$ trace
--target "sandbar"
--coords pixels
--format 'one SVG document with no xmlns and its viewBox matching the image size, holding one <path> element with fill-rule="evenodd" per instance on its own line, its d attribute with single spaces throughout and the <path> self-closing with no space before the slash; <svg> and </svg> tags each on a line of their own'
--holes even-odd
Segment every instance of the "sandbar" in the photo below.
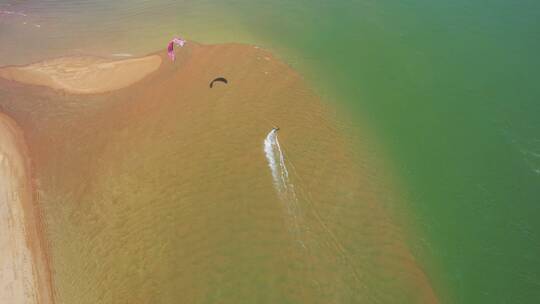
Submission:
<svg viewBox="0 0 540 304">
<path fill-rule="evenodd" d="M 77 94 L 85 94 L 102 93 L 123 88 L 139 81 L 151 73 L 158 69 L 162 61 L 161 57 L 156 55 L 151 55 L 145 57 L 122 60 L 113 60 L 96 57 L 87 56 L 73 57 L 66 57 L 48 60 L 24 66 L 13 66 L 0 68 L 0 77 L 26 84 L 45 86 L 55 89 Z"/>
<path fill-rule="evenodd" d="M 38 303 L 43 304 L 52 303 L 52 299 L 47 262 L 43 252 L 38 222 L 32 201 L 33 196 L 28 163 L 21 133 L 13 121 L 5 115 L 0 113 L 0 303 L 12 303 L 29 304 Z"/>
</svg>

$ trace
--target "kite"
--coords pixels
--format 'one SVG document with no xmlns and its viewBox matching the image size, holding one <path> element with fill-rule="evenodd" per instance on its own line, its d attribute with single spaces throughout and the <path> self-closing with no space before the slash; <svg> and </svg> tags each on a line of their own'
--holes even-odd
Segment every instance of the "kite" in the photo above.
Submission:
<svg viewBox="0 0 540 304">
<path fill-rule="evenodd" d="M 176 44 L 178 47 L 182 47 L 184 46 L 186 42 L 184 39 L 178 38 L 173 38 L 169 43 L 167 49 L 169 58 L 173 61 L 175 61 L 174 45 Z"/>
<path fill-rule="evenodd" d="M 216 82 L 222 82 L 226 84 L 228 84 L 228 83 L 227 79 L 226 79 L 222 77 L 218 77 L 211 81 L 209 86 L 211 87 L 209 88 L 213 88 L 213 84 Z"/>
</svg>

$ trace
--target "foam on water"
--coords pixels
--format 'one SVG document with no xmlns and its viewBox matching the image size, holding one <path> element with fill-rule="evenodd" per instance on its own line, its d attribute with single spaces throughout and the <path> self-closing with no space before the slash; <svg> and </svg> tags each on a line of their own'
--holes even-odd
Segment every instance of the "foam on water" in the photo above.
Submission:
<svg viewBox="0 0 540 304">
<path fill-rule="evenodd" d="M 268 163 L 272 173 L 274 184 L 278 193 L 281 194 L 287 189 L 288 183 L 288 172 L 286 167 L 284 163 L 284 159 L 283 154 L 281 150 L 277 136 L 277 129 L 272 129 L 267 136 L 264 141 L 264 149 Z"/>
<path fill-rule="evenodd" d="M 310 228 L 303 218 L 303 214 L 298 197 L 295 190 L 294 184 L 290 181 L 284 155 L 279 142 L 277 134 L 277 129 L 274 128 L 269 132 L 264 141 L 264 150 L 272 175 L 275 189 L 280 199 L 286 207 L 287 215 L 287 219 L 290 231 L 307 255 L 311 256 L 311 246 L 305 244 L 312 244 L 313 240 L 309 234 Z M 333 248 L 335 256 L 341 257 L 345 262 L 350 270 L 356 282 L 361 282 L 360 276 L 354 268 L 349 255 L 340 241 L 324 222 L 319 213 L 314 207 L 312 200 L 307 194 L 304 198 L 307 205 L 305 205 L 316 220 L 317 224 L 327 236 Z M 300 187 L 300 193 L 304 192 Z"/>
<path fill-rule="evenodd" d="M 285 158 L 277 136 L 277 129 L 272 129 L 265 138 L 264 143 L 264 151 L 267 159 L 268 165 L 271 171 L 276 192 L 286 208 L 288 221 L 290 226 L 291 233 L 296 234 L 296 239 L 304 248 L 304 245 L 301 228 L 302 214 L 297 196 L 293 184 L 289 178 L 289 174 L 285 162 Z"/>
<path fill-rule="evenodd" d="M 112 56 L 117 57 L 133 57 L 133 55 L 129 53 L 115 53 L 113 54 L 112 55 Z"/>
<path fill-rule="evenodd" d="M 20 12 L 4 10 L 0 10 L 0 15 L 7 15 L 22 16 L 24 17 L 29 16 L 27 14 Z"/>
</svg>

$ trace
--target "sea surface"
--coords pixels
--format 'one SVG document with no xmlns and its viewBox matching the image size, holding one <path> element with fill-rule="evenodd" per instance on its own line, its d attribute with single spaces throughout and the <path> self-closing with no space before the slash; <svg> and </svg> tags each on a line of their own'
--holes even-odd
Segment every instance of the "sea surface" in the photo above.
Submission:
<svg viewBox="0 0 540 304">
<path fill-rule="evenodd" d="M 426 272 L 442 303 L 538 303 L 540 299 L 540 141 L 540 58 L 540 1 L 422 1 L 304 1 L 226 1 L 17 1 L 3 0 L 0 4 L 0 65 L 24 64 L 58 56 L 89 54 L 117 58 L 142 55 L 163 48 L 171 37 L 177 35 L 203 43 L 240 42 L 254 44 L 270 50 L 301 73 L 323 99 L 350 112 L 359 130 L 370 134 L 377 142 L 376 153 L 383 157 L 394 175 L 400 197 L 388 203 L 397 213 L 402 214 L 409 247 Z"/>
</svg>

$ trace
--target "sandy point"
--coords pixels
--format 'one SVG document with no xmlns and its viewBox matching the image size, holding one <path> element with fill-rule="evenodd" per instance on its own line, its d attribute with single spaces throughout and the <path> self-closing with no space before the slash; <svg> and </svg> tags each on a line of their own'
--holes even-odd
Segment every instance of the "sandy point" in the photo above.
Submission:
<svg viewBox="0 0 540 304">
<path fill-rule="evenodd" d="M 76 94 L 91 94 L 108 92 L 126 87 L 141 80 L 148 75 L 158 69 L 162 61 L 161 57 L 157 55 L 151 55 L 145 57 L 121 60 L 113 60 L 96 57 L 83 56 L 77 57 L 64 57 L 40 62 L 24 66 L 12 66 L 0 68 L 0 77 L 14 81 L 27 84 L 44 86 Z"/>
<path fill-rule="evenodd" d="M 30 169 L 23 137 L 15 122 L 0 112 L 0 303 L 33 304 L 48 304 L 53 302 L 50 274 L 44 248 L 41 224 L 41 218 L 33 200 L 33 189 L 31 180 Z"/>
</svg>

